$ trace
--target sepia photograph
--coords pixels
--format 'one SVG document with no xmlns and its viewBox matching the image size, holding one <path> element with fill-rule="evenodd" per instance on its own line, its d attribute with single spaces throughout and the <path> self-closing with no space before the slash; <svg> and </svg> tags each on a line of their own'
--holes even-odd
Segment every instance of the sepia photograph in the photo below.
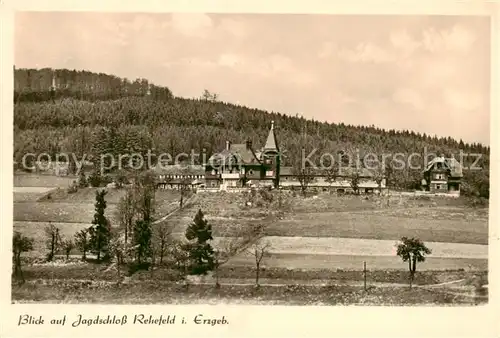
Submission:
<svg viewBox="0 0 500 338">
<path fill-rule="evenodd" d="M 482 306 L 489 303 L 488 276 L 490 181 L 491 17 L 476 15 L 359 15 L 355 14 L 123 12 L 81 11 L 19 11 L 14 14 L 13 49 L 13 209 L 11 304 L 93 304 L 148 305 L 197 304 L 315 306 Z M 211 319 L 202 316 L 192 320 L 209 325 Z"/>
</svg>

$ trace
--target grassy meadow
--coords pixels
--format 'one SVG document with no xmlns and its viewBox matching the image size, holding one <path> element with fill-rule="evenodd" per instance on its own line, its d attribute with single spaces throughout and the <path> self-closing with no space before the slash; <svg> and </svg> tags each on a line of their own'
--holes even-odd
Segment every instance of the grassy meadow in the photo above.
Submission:
<svg viewBox="0 0 500 338">
<path fill-rule="evenodd" d="M 59 228 L 64 238 L 72 238 L 75 233 L 91 225 L 94 214 L 95 193 L 98 188 L 79 188 L 76 193 L 68 193 L 65 184 L 73 181 L 59 177 L 46 175 L 16 175 L 14 181 L 14 203 L 13 209 L 14 213 L 14 229 L 34 239 L 34 250 L 26 255 L 31 256 L 42 256 L 45 251 L 45 236 L 44 229 L 50 222 Z M 156 192 L 156 214 L 160 217 L 169 213 L 177 207 L 178 203 L 179 193 L 174 191 L 160 190 Z M 109 189 L 106 198 L 107 203 L 106 216 L 110 219 L 112 226 L 117 226 L 117 205 L 121 197 L 125 195 L 125 189 Z"/>
<path fill-rule="evenodd" d="M 384 305 L 389 306 L 400 305 L 472 305 L 486 303 L 485 297 L 480 298 L 474 295 L 473 291 L 449 292 L 439 289 L 396 287 L 373 287 L 368 291 L 364 291 L 362 286 L 336 285 L 319 286 L 315 285 L 280 285 L 274 286 L 268 285 L 262 286 L 258 289 L 250 285 L 232 285 L 215 288 L 211 285 L 197 285 L 187 289 L 182 285 L 171 283 L 146 282 L 130 284 L 122 284 L 90 282 L 86 283 L 78 282 L 68 282 L 60 283 L 54 281 L 46 284 L 28 283 L 21 286 L 13 286 L 12 293 L 15 303 L 31 303 L 35 302 L 75 304 L 189 304 L 234 304 L 257 305 L 313 305 L 317 306 L 368 305 Z"/>
<path fill-rule="evenodd" d="M 415 285 L 428 285 L 470 278 L 487 273 L 488 215 L 488 208 L 471 207 L 465 199 L 438 198 L 426 199 L 395 195 L 390 197 L 370 196 L 339 196 L 325 192 L 307 197 L 287 192 L 273 192 L 264 197 L 247 193 L 196 193 L 184 208 L 166 220 L 174 229 L 174 236 L 182 237 L 198 209 L 202 210 L 213 229 L 215 247 L 223 240 L 235 235 L 241 227 L 263 225 L 264 239 L 272 244 L 262 263 L 261 282 L 264 286 L 256 292 L 250 285 L 254 282 L 255 258 L 246 251 L 234 257 L 220 268 L 219 275 L 224 286 L 218 291 L 207 285 L 196 285 L 176 296 L 167 296 L 165 292 L 176 292 L 178 275 L 165 268 L 137 273 L 131 276 L 132 284 L 122 284 L 123 277 L 127 274 L 126 266 L 118 270 L 111 265 L 82 262 L 76 249 L 68 261 L 61 255 L 52 263 L 42 262 L 46 252 L 44 229 L 50 222 L 59 227 L 63 237 L 70 238 L 79 230 L 89 226 L 94 214 L 95 188 L 84 188 L 68 195 L 64 180 L 27 176 L 13 180 L 19 185 L 14 188 L 14 229 L 35 239 L 34 250 L 24 256 L 27 263 L 24 272 L 27 283 L 21 286 L 13 285 L 12 298 L 21 302 L 71 302 L 139 303 L 242 302 L 248 304 L 254 301 L 269 304 L 291 303 L 316 305 L 353 304 L 450 304 L 470 304 L 478 301 L 462 291 L 450 291 L 416 289 L 412 291 L 394 285 L 407 283 L 407 265 L 394 254 L 392 245 L 403 236 L 415 236 L 432 246 L 436 256 L 430 256 L 419 266 Z M 179 192 L 159 189 L 155 195 L 157 219 L 167 215 L 178 206 Z M 108 189 L 106 215 L 115 226 L 117 203 L 125 193 L 125 189 Z M 361 270 L 366 261 L 368 272 L 368 280 L 372 287 L 368 293 L 359 288 L 363 277 Z M 115 285 L 96 288 L 90 281 L 101 281 Z M 55 286 L 73 290 L 62 294 Z M 137 292 L 148 294 L 146 298 L 137 299 Z M 173 284 L 159 282 L 171 280 Z M 80 280 L 90 282 L 80 285 Z"/>
<path fill-rule="evenodd" d="M 201 208 L 213 226 L 215 236 L 234 236 L 242 224 L 252 224 L 261 223 L 265 225 L 264 232 L 265 236 L 302 237 L 336 237 L 385 240 L 398 240 L 403 236 L 416 236 L 424 241 L 479 244 L 488 244 L 488 210 L 484 208 L 471 208 L 462 199 L 439 198 L 429 201 L 422 201 L 418 199 L 395 197 L 387 207 L 386 197 L 340 196 L 324 193 L 312 198 L 304 198 L 283 193 L 283 212 L 277 217 L 269 218 L 269 213 L 265 206 L 247 205 L 248 196 L 231 193 L 206 193 L 197 195 L 195 201 L 188 207 L 171 219 L 179 224 L 177 231 L 182 232 L 194 215 L 197 209 Z M 275 199 L 271 208 L 277 208 Z M 306 208 L 307 203 L 311 208 Z"/>
</svg>

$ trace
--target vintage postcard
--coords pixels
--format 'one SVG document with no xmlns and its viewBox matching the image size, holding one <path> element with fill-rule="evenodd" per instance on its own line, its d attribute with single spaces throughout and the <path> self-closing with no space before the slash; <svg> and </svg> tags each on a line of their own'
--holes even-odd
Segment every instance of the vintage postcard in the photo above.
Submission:
<svg viewBox="0 0 500 338">
<path fill-rule="evenodd" d="M 358 1 L 344 7 L 334 2 L 289 2 L 290 7 L 267 4 L 200 3 L 198 7 L 117 2 L 83 4 L 3 4 L 2 89 L 5 167 L 3 252 L 6 313 L 2 336 L 166 336 L 288 336 L 407 335 L 428 336 L 460 335 L 495 336 L 495 250 L 498 240 L 494 182 L 498 140 L 493 125 L 498 119 L 498 75 L 498 4 L 494 2 L 443 2 L 443 8 L 424 3 L 377 6 Z"/>
</svg>

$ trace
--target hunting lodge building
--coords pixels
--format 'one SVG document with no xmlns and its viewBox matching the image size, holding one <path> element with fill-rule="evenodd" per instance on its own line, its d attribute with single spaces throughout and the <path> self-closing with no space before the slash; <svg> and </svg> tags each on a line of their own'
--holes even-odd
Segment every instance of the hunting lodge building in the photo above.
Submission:
<svg viewBox="0 0 500 338">
<path fill-rule="evenodd" d="M 299 189 L 301 185 L 300 181 L 293 167 L 282 166 L 279 145 L 272 121 L 265 145 L 259 150 L 254 149 L 251 140 L 244 143 L 232 143 L 227 141 L 224 149 L 210 157 L 207 164 L 198 166 L 176 165 L 157 167 L 158 187 L 168 189 L 178 189 L 182 186 L 188 186 L 194 189 L 213 191 L 234 191 L 254 187 L 266 187 L 284 189 Z M 338 173 L 334 181 L 328 179 L 328 175 L 322 170 L 313 168 L 309 175 L 307 187 L 326 190 L 334 189 L 339 193 L 349 192 L 353 191 L 351 180 L 354 168 L 342 168 L 342 172 Z M 360 193 L 381 193 L 386 187 L 385 179 L 377 181 L 369 170 L 361 167 L 358 171 L 358 182 L 357 186 Z"/>
</svg>

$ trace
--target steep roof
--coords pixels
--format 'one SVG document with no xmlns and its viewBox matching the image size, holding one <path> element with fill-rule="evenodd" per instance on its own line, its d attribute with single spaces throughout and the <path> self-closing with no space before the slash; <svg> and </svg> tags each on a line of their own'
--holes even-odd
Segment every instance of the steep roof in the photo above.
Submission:
<svg viewBox="0 0 500 338">
<path fill-rule="evenodd" d="M 259 164 L 260 162 L 258 158 L 252 149 L 247 147 L 247 144 L 231 144 L 229 149 L 225 149 L 219 153 L 215 154 L 210 157 L 209 162 L 215 164 L 229 164 L 233 165 L 246 164 Z"/>
<path fill-rule="evenodd" d="M 271 122 L 271 127 L 265 144 L 263 150 L 264 152 L 269 151 L 274 151 L 279 152 L 279 148 L 277 140 L 274 129 L 274 121 Z"/>
<path fill-rule="evenodd" d="M 462 171 L 462 167 L 460 163 L 454 158 L 446 158 L 442 156 L 433 159 L 428 163 L 424 171 L 428 171 L 437 163 L 442 163 L 445 169 L 449 170 L 452 177 L 461 177 L 463 176 Z"/>
</svg>

